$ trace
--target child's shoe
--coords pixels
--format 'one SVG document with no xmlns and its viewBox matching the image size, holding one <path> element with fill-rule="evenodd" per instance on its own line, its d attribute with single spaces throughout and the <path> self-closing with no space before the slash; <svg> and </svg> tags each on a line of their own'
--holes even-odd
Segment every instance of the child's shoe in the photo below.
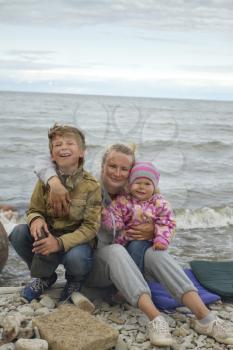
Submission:
<svg viewBox="0 0 233 350">
<path fill-rule="evenodd" d="M 216 318 L 212 321 L 206 324 L 202 324 L 197 320 L 193 320 L 192 327 L 197 333 L 209 336 L 215 339 L 217 342 L 229 345 L 233 345 L 233 324 L 222 319 L 216 316 Z"/>
<path fill-rule="evenodd" d="M 62 291 L 59 301 L 62 302 L 71 301 L 71 297 L 72 293 L 77 292 L 79 292 L 81 288 L 81 283 L 77 281 L 69 280 L 68 279 L 63 290 Z"/>
<path fill-rule="evenodd" d="M 34 279 L 30 282 L 21 290 L 20 295 L 24 298 L 30 302 L 34 299 L 37 299 L 44 291 L 48 289 L 56 282 L 57 278 L 57 274 L 56 273 L 52 273 L 54 274 L 50 277 L 48 278 L 36 278 Z"/>
<path fill-rule="evenodd" d="M 166 346 L 170 346 L 173 344 L 173 340 L 170 332 L 168 323 L 162 315 L 158 316 L 148 323 L 148 333 L 151 344 L 152 344 L 159 347 Z"/>
</svg>

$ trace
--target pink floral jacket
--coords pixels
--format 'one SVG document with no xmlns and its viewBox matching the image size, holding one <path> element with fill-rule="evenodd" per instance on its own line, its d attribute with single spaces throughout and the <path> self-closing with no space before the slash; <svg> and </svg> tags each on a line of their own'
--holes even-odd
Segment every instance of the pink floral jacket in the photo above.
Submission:
<svg viewBox="0 0 233 350">
<path fill-rule="evenodd" d="M 129 243 L 130 237 L 125 234 L 125 231 L 131 227 L 131 226 L 143 223 L 154 223 L 155 227 L 154 238 L 152 243 L 155 249 L 166 249 L 168 246 L 171 238 L 174 233 L 176 225 L 173 212 L 169 204 L 161 194 L 154 194 L 148 201 L 140 201 L 134 198 L 129 194 L 116 196 L 116 199 L 111 202 L 111 204 L 102 210 L 102 224 L 109 230 L 114 228 L 118 231 L 121 230 L 115 239 L 115 243 L 126 245 Z"/>
</svg>

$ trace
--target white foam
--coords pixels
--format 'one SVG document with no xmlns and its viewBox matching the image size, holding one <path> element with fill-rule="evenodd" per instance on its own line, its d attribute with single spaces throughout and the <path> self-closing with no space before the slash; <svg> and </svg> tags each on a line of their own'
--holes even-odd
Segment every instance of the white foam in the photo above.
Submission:
<svg viewBox="0 0 233 350">
<path fill-rule="evenodd" d="M 233 224 L 233 207 L 228 206 L 223 208 L 211 208 L 207 207 L 198 209 L 191 209 L 177 210 L 176 214 L 177 228 L 184 229 L 204 228 L 219 227 L 225 227 Z"/>
</svg>

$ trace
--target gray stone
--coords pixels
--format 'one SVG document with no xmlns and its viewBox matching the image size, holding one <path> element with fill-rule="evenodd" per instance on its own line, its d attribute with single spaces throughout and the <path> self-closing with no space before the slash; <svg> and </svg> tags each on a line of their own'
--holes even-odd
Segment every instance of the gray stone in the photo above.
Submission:
<svg viewBox="0 0 233 350">
<path fill-rule="evenodd" d="M 63 305 L 56 311 L 44 316 L 38 317 L 33 320 L 33 326 L 38 327 L 41 337 L 49 342 L 49 350 L 69 350 L 73 349 L 78 350 L 107 350 L 116 345 L 118 337 L 118 331 L 102 321 L 99 320 L 95 317 L 73 305 Z"/>
<path fill-rule="evenodd" d="M 124 342 L 126 341 L 122 340 L 119 336 L 119 338 L 116 345 L 115 350 L 128 350 L 128 345 Z"/>
<path fill-rule="evenodd" d="M 2 270 L 5 265 L 6 262 L 8 258 L 8 244 L 9 246 L 8 238 L 7 234 L 4 228 L 4 227 L 0 221 L 0 271 Z"/>
<path fill-rule="evenodd" d="M 91 313 L 93 313 L 95 309 L 95 305 L 86 297 L 82 294 L 78 292 L 73 292 L 71 296 L 72 301 L 74 305 L 75 305 L 82 310 Z"/>
<path fill-rule="evenodd" d="M 49 309 L 54 309 L 56 305 L 54 300 L 50 297 L 47 295 L 45 295 L 41 298 L 40 303 L 43 307 L 45 307 Z"/>
<path fill-rule="evenodd" d="M 40 339 L 18 339 L 15 345 L 15 350 L 48 350 L 48 343 L 46 340 Z"/>
<path fill-rule="evenodd" d="M 34 311 L 32 307 L 28 305 L 22 305 L 24 306 L 19 306 L 18 309 L 19 312 L 27 317 L 30 317 L 34 315 Z"/>
<path fill-rule="evenodd" d="M 42 308 L 36 309 L 34 314 L 36 315 L 34 316 L 41 316 L 49 314 L 49 309 L 45 307 L 40 307 Z"/>
<path fill-rule="evenodd" d="M 17 338 L 20 328 L 21 323 L 25 320 L 24 316 L 19 313 L 15 313 L 17 314 L 7 315 L 3 322 L 3 339 L 8 341 L 9 342 Z"/>
<path fill-rule="evenodd" d="M 5 344 L 1 346 L 0 345 L 0 350 L 14 350 L 15 348 L 15 347 L 14 343 L 8 343 L 6 344 Z"/>
<path fill-rule="evenodd" d="M 121 325 L 125 323 L 125 320 L 122 319 L 119 314 L 118 314 L 114 312 L 112 313 L 108 316 L 108 320 L 109 320 L 119 325 Z"/>
</svg>

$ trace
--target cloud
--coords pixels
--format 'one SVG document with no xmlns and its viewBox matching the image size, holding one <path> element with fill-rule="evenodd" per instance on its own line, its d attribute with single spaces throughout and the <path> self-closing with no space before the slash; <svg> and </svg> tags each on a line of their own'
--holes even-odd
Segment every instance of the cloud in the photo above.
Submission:
<svg viewBox="0 0 233 350">
<path fill-rule="evenodd" d="M 30 69 L 39 70 L 47 68 L 48 69 L 57 66 L 53 62 L 53 58 L 56 53 L 52 51 L 42 50 L 9 50 L 4 52 L 0 52 L 0 72 L 3 72 L 5 70 L 28 70 Z"/>
<path fill-rule="evenodd" d="M 125 26 L 154 30 L 231 30 L 233 18 L 233 4 L 231 0 L 194 0 L 190 1 L 184 0 L 167 0 L 166 2 L 150 0 L 114 0 L 110 2 L 106 0 L 93 1 L 65 0 L 48 1 L 46 0 L 0 0 L 0 23 L 13 24 L 60 27 L 74 27 L 87 25 L 118 24 Z"/>
<path fill-rule="evenodd" d="M 203 72 L 206 73 L 210 74 L 215 73 L 217 72 L 219 76 L 221 74 L 225 74 L 229 75 L 229 74 L 233 75 L 233 65 L 227 65 L 227 64 L 225 65 L 184 65 L 180 66 L 180 68 L 182 71 L 189 72 L 196 72 L 202 74 Z"/>
</svg>

